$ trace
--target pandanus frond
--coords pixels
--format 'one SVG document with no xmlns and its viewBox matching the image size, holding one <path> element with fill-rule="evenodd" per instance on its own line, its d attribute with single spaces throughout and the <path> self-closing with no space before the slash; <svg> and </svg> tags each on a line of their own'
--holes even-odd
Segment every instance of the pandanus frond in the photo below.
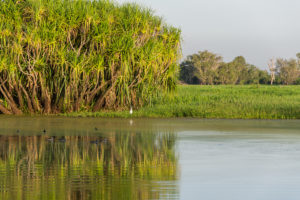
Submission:
<svg viewBox="0 0 300 200">
<path fill-rule="evenodd" d="M 104 0 L 89 1 L 73 0 L 41 0 L 37 1 L 25 0 L 2 0 L 0 6 L 0 113 L 10 113 L 15 114 L 28 113 L 52 113 L 77 111 L 82 109 L 96 111 L 103 109 L 122 109 L 147 103 L 149 99 L 159 91 L 164 92 L 175 90 L 180 52 L 180 44 L 181 38 L 179 29 L 166 25 L 162 19 L 154 15 L 152 11 L 135 4 L 126 4 L 120 5 Z"/>
</svg>

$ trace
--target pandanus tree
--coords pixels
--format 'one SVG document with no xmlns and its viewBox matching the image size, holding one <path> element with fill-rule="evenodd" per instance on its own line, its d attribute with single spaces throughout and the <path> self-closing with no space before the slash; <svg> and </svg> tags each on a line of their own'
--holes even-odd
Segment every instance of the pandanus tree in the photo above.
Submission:
<svg viewBox="0 0 300 200">
<path fill-rule="evenodd" d="M 181 38 L 179 29 L 166 25 L 162 19 L 154 15 L 152 11 L 134 4 L 126 4 L 120 5 L 104 0 L 87 1 L 79 0 L 2 0 L 0 4 L 0 113 L 11 114 L 34 113 L 56 113 L 83 110 L 98 111 L 102 109 L 119 109 L 141 105 L 147 102 L 151 96 L 163 91 L 175 90 L 178 68 L 178 61 L 180 57 L 180 42 Z"/>
</svg>

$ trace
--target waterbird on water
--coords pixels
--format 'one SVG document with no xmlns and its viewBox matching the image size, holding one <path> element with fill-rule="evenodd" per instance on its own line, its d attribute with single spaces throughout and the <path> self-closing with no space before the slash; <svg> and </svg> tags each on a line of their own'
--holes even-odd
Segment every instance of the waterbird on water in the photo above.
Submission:
<svg viewBox="0 0 300 200">
<path fill-rule="evenodd" d="M 66 141 L 65 137 L 61 137 L 59 140 L 59 142 L 66 142 Z"/>
<path fill-rule="evenodd" d="M 97 140 L 93 141 L 90 141 L 91 144 L 98 144 L 100 142 Z"/>
</svg>

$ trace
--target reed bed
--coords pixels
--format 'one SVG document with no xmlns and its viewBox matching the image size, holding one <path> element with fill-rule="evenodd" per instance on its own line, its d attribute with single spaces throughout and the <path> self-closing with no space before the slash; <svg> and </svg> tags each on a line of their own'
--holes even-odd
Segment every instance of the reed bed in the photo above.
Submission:
<svg viewBox="0 0 300 200">
<path fill-rule="evenodd" d="M 118 112 L 102 112 L 90 113 L 80 112 L 67 114 L 69 116 L 83 116 L 106 117 L 165 117 L 185 117 L 206 118 L 241 119 L 300 119 L 300 86 L 284 86 L 246 85 L 236 86 L 225 85 L 211 86 L 181 85 L 174 95 L 162 95 L 152 100 L 151 104 L 134 111 L 131 116 L 128 111 Z"/>
<path fill-rule="evenodd" d="M 125 4 L 119 5 L 110 1 L 104 0 L 85 1 L 81 0 L 2 0 L 0 4 L 0 113 L 9 114 L 37 113 L 42 114 L 61 113 L 81 111 L 118 110 L 145 105 L 154 94 L 175 90 L 176 84 L 176 79 L 178 72 L 178 60 L 180 56 L 180 46 L 181 34 L 179 29 L 169 26 L 159 17 L 154 15 L 151 10 L 135 4 Z"/>
</svg>

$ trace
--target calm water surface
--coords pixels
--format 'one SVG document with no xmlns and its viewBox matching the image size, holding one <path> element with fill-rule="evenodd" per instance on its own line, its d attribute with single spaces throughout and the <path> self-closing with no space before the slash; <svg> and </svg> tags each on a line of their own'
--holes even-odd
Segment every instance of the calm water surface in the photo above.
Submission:
<svg viewBox="0 0 300 200">
<path fill-rule="evenodd" d="M 298 200 L 300 195 L 300 121 L 217 120 L 179 119 L 106 119 L 86 118 L 0 117 L 0 199 L 58 199 L 165 199 L 244 200 Z"/>
</svg>

